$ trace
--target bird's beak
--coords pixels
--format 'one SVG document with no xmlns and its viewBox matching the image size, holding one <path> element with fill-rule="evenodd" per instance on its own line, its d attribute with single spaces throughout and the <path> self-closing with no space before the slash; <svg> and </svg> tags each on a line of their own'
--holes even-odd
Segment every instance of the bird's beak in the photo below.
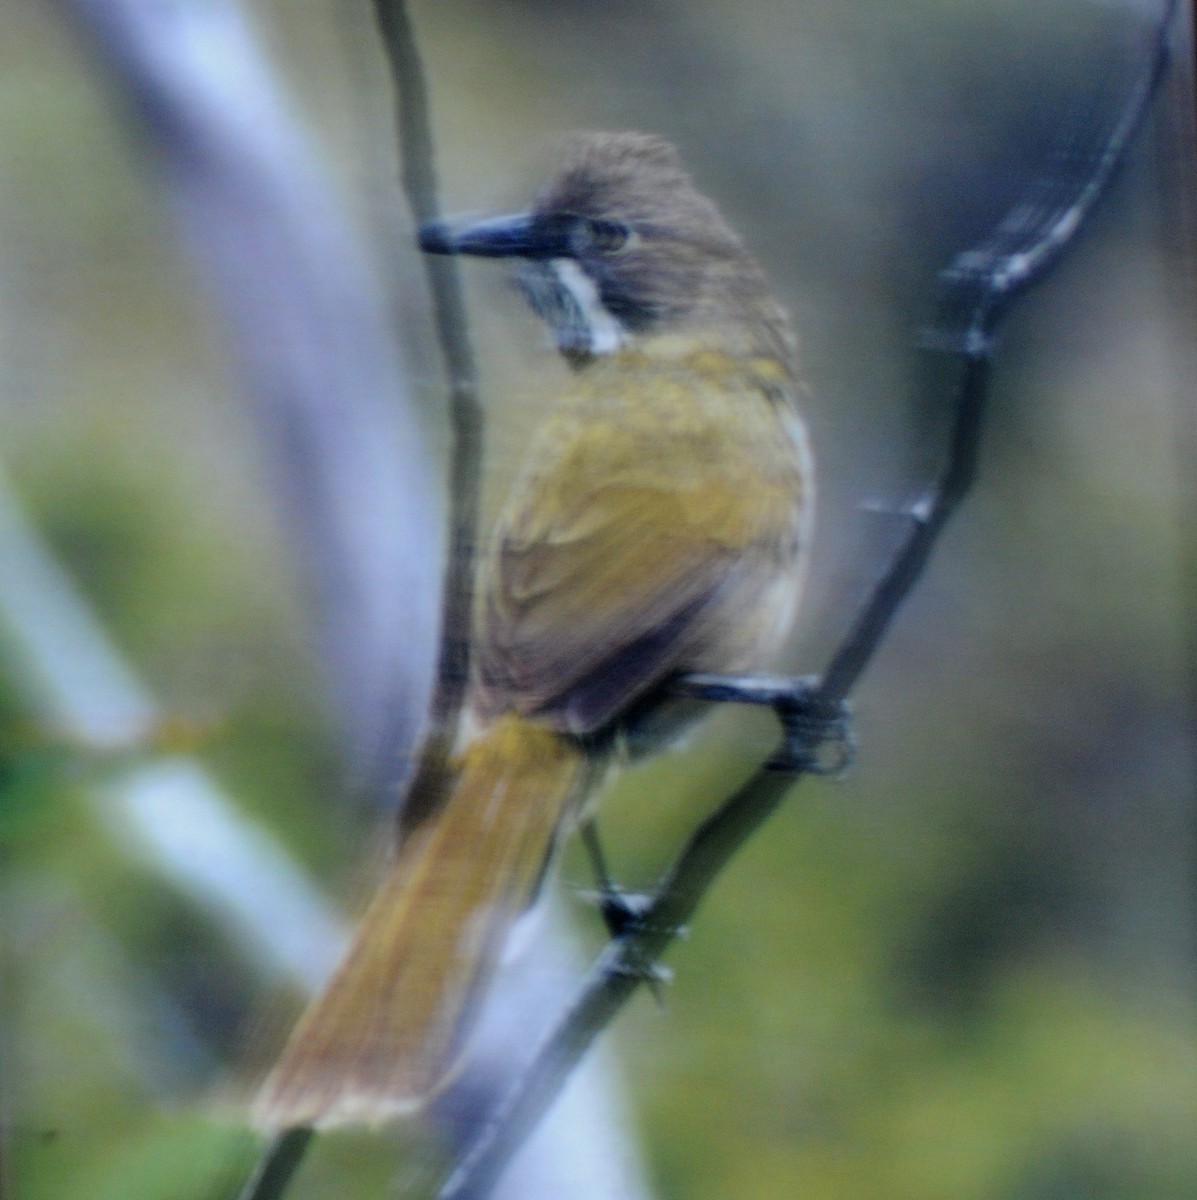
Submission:
<svg viewBox="0 0 1197 1200">
<path fill-rule="evenodd" d="M 426 253 L 441 254 L 461 254 L 486 257 L 521 257 L 539 259 L 567 256 L 569 249 L 562 234 L 524 212 L 476 221 L 447 220 L 427 222 L 420 227 L 418 234 L 419 247 Z"/>
</svg>

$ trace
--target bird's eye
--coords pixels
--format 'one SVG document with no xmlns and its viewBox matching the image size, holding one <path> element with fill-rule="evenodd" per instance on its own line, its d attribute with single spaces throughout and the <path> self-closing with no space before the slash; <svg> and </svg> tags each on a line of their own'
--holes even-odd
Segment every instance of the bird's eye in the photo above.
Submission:
<svg viewBox="0 0 1197 1200">
<path fill-rule="evenodd" d="M 568 219 L 566 236 L 573 255 L 579 257 L 588 254 L 615 255 L 623 252 L 636 242 L 636 234 L 628 225 L 621 221 L 572 215 Z"/>
<path fill-rule="evenodd" d="M 591 247 L 595 252 L 606 255 L 618 254 L 628 249 L 634 243 L 634 234 L 631 228 L 622 222 L 609 220 L 590 220 L 589 225 L 590 241 Z"/>
<path fill-rule="evenodd" d="M 558 231 L 557 235 L 568 248 L 569 254 L 577 259 L 589 255 L 613 256 L 624 252 L 637 243 L 638 235 L 630 226 L 619 220 L 591 218 L 575 214 L 560 214 L 552 219 Z"/>
</svg>

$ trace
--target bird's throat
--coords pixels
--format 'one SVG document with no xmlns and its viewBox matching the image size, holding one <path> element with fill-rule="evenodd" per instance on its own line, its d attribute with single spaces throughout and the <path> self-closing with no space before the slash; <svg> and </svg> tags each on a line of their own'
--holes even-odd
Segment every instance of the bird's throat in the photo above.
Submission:
<svg viewBox="0 0 1197 1200">
<path fill-rule="evenodd" d="M 569 258 L 554 259 L 522 263 L 518 275 L 518 281 L 531 306 L 551 328 L 558 349 L 569 361 L 579 364 L 594 358 L 611 355 L 626 347 L 632 340 L 629 330 L 603 303 L 598 286 L 577 262 Z"/>
<path fill-rule="evenodd" d="M 615 353 L 631 340 L 627 328 L 604 306 L 597 286 L 590 276 L 571 258 L 552 259 L 550 265 L 562 290 L 570 298 L 566 307 L 574 310 L 576 319 L 571 330 L 574 345 L 580 335 L 586 353 L 591 357 Z"/>
</svg>

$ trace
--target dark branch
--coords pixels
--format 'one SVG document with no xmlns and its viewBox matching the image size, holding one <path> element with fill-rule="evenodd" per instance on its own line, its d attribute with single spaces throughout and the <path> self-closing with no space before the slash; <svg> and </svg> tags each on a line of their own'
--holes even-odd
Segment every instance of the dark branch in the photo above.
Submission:
<svg viewBox="0 0 1197 1200">
<path fill-rule="evenodd" d="M 928 348 L 977 357 L 992 353 L 995 328 L 1014 300 L 1031 286 L 1042 280 L 1085 226 L 1125 156 L 1126 149 L 1141 126 L 1171 58 L 1171 36 L 1180 0 L 1167 0 L 1158 22 L 1152 27 L 1141 70 L 1109 120 L 1093 119 L 1092 95 L 1084 97 L 1062 129 L 1044 171 L 983 244 L 958 255 L 940 277 L 939 311 L 935 328 L 922 337 Z"/>
<path fill-rule="evenodd" d="M 255 1169 L 240 1195 L 240 1200 L 280 1200 L 285 1194 L 296 1171 L 315 1134 L 313 1129 L 306 1127 L 297 1127 L 285 1131 L 273 1138 L 259 1160 Z"/>
<path fill-rule="evenodd" d="M 434 320 L 449 383 L 453 452 L 449 472 L 450 544 L 446 567 L 438 681 L 433 703 L 434 741 L 425 753 L 440 758 L 447 752 L 461 709 L 468 677 L 473 584 L 473 547 L 477 529 L 484 428 L 460 277 L 454 258 L 422 254 L 431 295 Z M 425 74 L 405 0 L 375 0 L 376 14 L 392 70 L 397 96 L 402 185 L 418 225 L 434 220 L 440 215 L 432 133 Z"/>
<path fill-rule="evenodd" d="M 817 684 L 796 683 L 788 692 L 772 679 L 728 698 L 775 704 L 801 702 L 817 715 L 833 717 L 873 657 L 905 598 L 922 574 L 943 529 L 976 478 L 994 332 L 1015 297 L 1043 276 L 1075 240 L 1108 186 L 1146 112 L 1167 64 L 1175 0 L 1169 0 L 1142 69 L 1111 127 L 1080 161 L 1069 136 L 1069 170 L 1062 175 L 1053 159 L 1024 202 L 1014 207 L 986 244 L 959 256 L 941 276 L 940 318 L 928 347 L 961 360 L 952 402 L 953 420 L 944 467 L 930 492 L 912 508 L 909 533 Z M 696 831 L 655 890 L 640 922 L 602 951 L 570 1008 L 559 1018 L 525 1074 L 513 1084 L 445 1183 L 438 1200 L 482 1200 L 563 1084 L 579 1059 L 640 984 L 651 978 L 651 966 L 684 927 L 725 865 L 817 760 L 823 725 L 811 720 L 806 746 L 783 742 L 772 757 Z M 788 755 L 792 768 L 778 771 L 773 764 Z"/>
<path fill-rule="evenodd" d="M 987 356 L 965 354 L 953 404 L 955 415 L 945 468 L 932 491 L 913 505 L 909 513 L 911 527 L 906 538 L 828 666 L 818 686 L 814 690 L 814 697 L 826 708 L 832 708 L 845 699 L 872 658 L 901 605 L 921 575 L 942 530 L 974 482 L 984 418 L 989 361 Z"/>
</svg>

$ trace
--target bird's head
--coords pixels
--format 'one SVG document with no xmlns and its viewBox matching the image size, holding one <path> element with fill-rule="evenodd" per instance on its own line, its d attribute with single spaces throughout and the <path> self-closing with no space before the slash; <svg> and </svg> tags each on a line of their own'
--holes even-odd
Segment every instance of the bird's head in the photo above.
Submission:
<svg viewBox="0 0 1197 1200">
<path fill-rule="evenodd" d="M 673 146 L 659 138 L 635 133 L 592 133 L 574 136 L 560 148 L 558 172 L 525 212 L 468 223 L 450 221 L 429 223 L 420 229 L 420 247 L 427 252 L 519 259 L 517 278 L 531 305 L 551 327 L 559 350 L 576 365 L 655 335 L 682 332 L 705 325 L 725 328 L 738 322 L 785 322 L 771 300 L 761 271 L 713 203 L 697 191 Z"/>
</svg>

